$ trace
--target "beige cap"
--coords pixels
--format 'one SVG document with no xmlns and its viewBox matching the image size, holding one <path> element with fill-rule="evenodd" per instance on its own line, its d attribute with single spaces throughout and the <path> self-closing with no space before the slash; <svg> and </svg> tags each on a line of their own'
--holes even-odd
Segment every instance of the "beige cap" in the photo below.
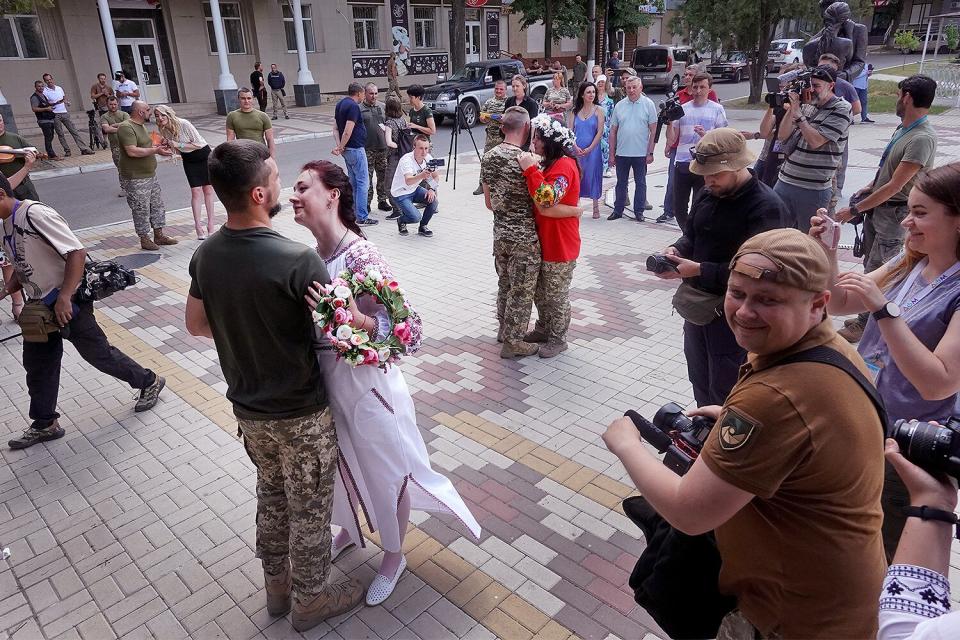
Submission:
<svg viewBox="0 0 960 640">
<path fill-rule="evenodd" d="M 696 146 L 696 151 L 689 167 L 690 172 L 699 175 L 709 175 L 726 171 L 737 171 L 746 167 L 753 163 L 757 159 L 747 147 L 745 138 L 740 132 L 734 129 L 725 127 L 711 130 L 706 133 Z"/>
<path fill-rule="evenodd" d="M 820 292 L 828 289 L 830 284 L 830 261 L 822 245 L 816 240 L 796 229 L 774 229 L 756 235 L 744 242 L 730 263 L 730 270 L 734 271 L 755 279 L 761 279 L 779 283 L 814 292 Z M 760 269 L 751 265 L 739 263 L 739 259 L 746 254 L 760 254 L 777 265 L 777 270 Z"/>
</svg>

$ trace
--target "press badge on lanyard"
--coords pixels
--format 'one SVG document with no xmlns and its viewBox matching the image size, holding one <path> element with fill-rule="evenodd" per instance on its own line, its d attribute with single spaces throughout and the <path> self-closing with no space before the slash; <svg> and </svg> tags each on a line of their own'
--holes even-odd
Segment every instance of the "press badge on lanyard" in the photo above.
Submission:
<svg viewBox="0 0 960 640">
<path fill-rule="evenodd" d="M 948 269 L 908 300 L 904 301 L 905 297 L 913 288 L 921 273 L 928 263 L 928 258 L 923 258 L 912 270 L 897 295 L 894 301 L 900 308 L 902 312 L 901 317 L 905 319 L 909 309 L 914 307 L 945 281 L 960 272 L 960 261 L 956 262 Z M 864 360 L 871 374 L 875 385 L 885 365 L 884 360 L 885 350 L 881 350 Z"/>
</svg>

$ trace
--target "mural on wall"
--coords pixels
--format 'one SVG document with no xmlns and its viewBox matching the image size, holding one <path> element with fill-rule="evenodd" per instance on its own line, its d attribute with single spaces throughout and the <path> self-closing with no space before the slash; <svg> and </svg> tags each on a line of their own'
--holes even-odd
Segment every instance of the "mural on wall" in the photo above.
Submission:
<svg viewBox="0 0 960 640">
<path fill-rule="evenodd" d="M 487 10 L 485 13 L 485 23 L 487 42 L 487 59 L 496 59 L 500 57 L 500 12 L 495 10 Z"/>
<path fill-rule="evenodd" d="M 447 53 L 437 54 L 414 55 L 409 33 L 408 0 L 390 0 L 391 33 L 392 39 L 391 49 L 396 55 L 398 77 L 410 74 L 422 74 L 445 73 L 448 68 L 448 57 Z M 353 74 L 355 78 L 386 77 L 389 56 L 352 56 Z"/>
</svg>

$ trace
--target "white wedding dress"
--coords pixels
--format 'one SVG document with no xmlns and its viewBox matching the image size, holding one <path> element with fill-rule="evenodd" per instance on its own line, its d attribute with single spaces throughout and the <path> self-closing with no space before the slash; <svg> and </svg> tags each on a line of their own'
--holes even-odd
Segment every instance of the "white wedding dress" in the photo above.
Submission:
<svg viewBox="0 0 960 640">
<path fill-rule="evenodd" d="M 404 491 L 409 492 L 411 510 L 451 514 L 457 517 L 476 539 L 480 536 L 480 526 L 448 478 L 432 469 L 425 444 L 417 426 L 414 404 L 403 376 L 396 363 L 385 371 L 373 365 L 352 366 L 343 359 L 337 360 L 337 353 L 324 337 L 320 337 L 317 350 L 335 423 L 340 453 L 335 482 L 332 522 L 348 531 L 352 542 L 365 547 L 365 541 L 360 530 L 362 513 L 371 530 L 378 532 L 384 551 L 397 552 L 401 551 L 401 537 L 397 520 L 397 508 Z M 394 279 L 390 269 L 375 246 L 365 239 L 357 239 L 325 263 L 332 279 L 345 270 L 362 273 L 372 266 L 388 279 Z M 367 295 L 357 300 L 361 312 L 378 318 L 378 332 L 393 330 L 382 307 Z M 419 348 L 421 337 L 420 319 L 414 313 L 408 321 L 413 327 L 413 336 L 409 352 Z"/>
</svg>

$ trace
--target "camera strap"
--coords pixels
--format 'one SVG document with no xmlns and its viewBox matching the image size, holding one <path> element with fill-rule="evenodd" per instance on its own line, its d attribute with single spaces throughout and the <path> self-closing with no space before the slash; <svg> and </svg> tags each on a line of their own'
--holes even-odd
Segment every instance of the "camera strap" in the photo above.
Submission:
<svg viewBox="0 0 960 640">
<path fill-rule="evenodd" d="M 837 351 L 824 345 L 820 345 L 791 355 L 777 362 L 774 366 L 778 366 L 802 362 L 813 362 L 831 365 L 844 371 L 855 380 L 874 405 L 880 419 L 884 437 L 887 437 L 889 421 L 883 401 L 873 383 L 847 358 Z"/>
</svg>

